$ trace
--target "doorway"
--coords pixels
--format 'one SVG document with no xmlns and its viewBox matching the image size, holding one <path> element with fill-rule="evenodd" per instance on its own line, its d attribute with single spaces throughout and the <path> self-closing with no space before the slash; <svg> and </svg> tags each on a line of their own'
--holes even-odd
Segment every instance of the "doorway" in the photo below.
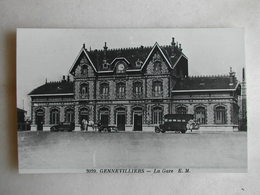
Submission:
<svg viewBox="0 0 260 195">
<path fill-rule="evenodd" d="M 37 110 L 36 113 L 36 122 L 35 120 L 37 128 L 38 131 L 42 131 L 43 130 L 44 118 L 44 111 L 42 110 Z"/>
<path fill-rule="evenodd" d="M 133 122 L 134 120 L 134 129 L 132 130 L 137 131 L 142 131 L 142 113 L 140 112 L 136 112 L 135 114 L 134 112 L 133 120 L 134 118 Z"/>
<path fill-rule="evenodd" d="M 106 126 L 104 127 L 108 126 L 109 122 L 109 115 L 107 114 L 102 113 L 100 116 L 100 118 L 102 126 Z"/>
<path fill-rule="evenodd" d="M 125 113 L 126 112 L 117 112 L 117 127 L 119 131 L 125 131 L 126 118 Z"/>
</svg>

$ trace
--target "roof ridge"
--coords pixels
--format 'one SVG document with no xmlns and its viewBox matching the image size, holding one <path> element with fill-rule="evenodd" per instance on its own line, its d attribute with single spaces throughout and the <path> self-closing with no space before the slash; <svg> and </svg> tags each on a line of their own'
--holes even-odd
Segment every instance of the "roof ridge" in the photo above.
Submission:
<svg viewBox="0 0 260 195">
<path fill-rule="evenodd" d="M 153 46 L 147 46 L 140 45 L 140 46 L 129 47 L 115 48 L 111 48 L 106 50 L 109 51 L 120 51 L 125 50 L 123 51 L 128 50 L 143 49 L 153 48 Z M 91 49 L 91 51 L 85 50 L 89 53 L 102 52 L 105 50 L 101 49 Z"/>
<path fill-rule="evenodd" d="M 226 74 L 222 74 L 224 75 L 190 75 L 186 78 L 194 79 L 192 78 L 227 78 L 230 76 Z"/>
</svg>

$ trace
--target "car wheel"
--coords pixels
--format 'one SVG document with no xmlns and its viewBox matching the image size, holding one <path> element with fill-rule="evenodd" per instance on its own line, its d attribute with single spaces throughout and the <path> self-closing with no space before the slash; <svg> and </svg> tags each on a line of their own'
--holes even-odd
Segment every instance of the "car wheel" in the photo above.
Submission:
<svg viewBox="0 0 260 195">
<path fill-rule="evenodd" d="M 155 131 L 156 133 L 160 133 L 160 131 L 159 127 L 155 127 Z"/>
</svg>

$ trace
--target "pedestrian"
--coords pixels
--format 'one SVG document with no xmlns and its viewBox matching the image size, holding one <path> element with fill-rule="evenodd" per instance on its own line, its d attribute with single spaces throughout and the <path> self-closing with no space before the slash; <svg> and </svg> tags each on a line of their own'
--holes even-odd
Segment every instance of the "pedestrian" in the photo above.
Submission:
<svg viewBox="0 0 260 195">
<path fill-rule="evenodd" d="M 92 127 L 93 132 L 94 130 L 94 123 L 91 119 L 88 124 L 88 126 Z"/>
<path fill-rule="evenodd" d="M 102 130 L 102 125 L 100 120 L 99 120 L 97 125 L 98 127 L 98 131 L 101 132 Z"/>
<path fill-rule="evenodd" d="M 87 131 L 88 131 L 88 120 L 86 119 L 84 123 L 84 130 Z"/>
<path fill-rule="evenodd" d="M 81 130 L 84 131 L 85 129 L 85 119 L 83 119 L 81 125 Z"/>
<path fill-rule="evenodd" d="M 191 130 L 191 133 L 193 128 L 193 127 L 195 123 L 193 119 L 193 118 L 189 120 L 186 126 L 187 130 Z"/>
</svg>

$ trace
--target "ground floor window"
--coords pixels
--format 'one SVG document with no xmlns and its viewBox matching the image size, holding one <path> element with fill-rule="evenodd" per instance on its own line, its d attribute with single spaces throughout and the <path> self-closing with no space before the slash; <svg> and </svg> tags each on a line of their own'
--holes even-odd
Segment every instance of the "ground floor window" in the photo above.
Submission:
<svg viewBox="0 0 260 195">
<path fill-rule="evenodd" d="M 82 108 L 81 110 L 80 108 L 79 117 L 79 122 L 81 125 L 84 118 L 86 120 L 89 121 L 89 110 L 86 108 Z"/>
<path fill-rule="evenodd" d="M 152 115 L 152 123 L 155 124 L 161 124 L 162 122 L 163 117 L 163 113 L 162 108 L 158 107 L 154 107 L 156 108 L 153 108 Z"/>
<path fill-rule="evenodd" d="M 181 106 L 182 107 L 178 107 L 176 111 L 177 114 L 186 114 L 187 113 L 187 109 L 185 107 Z"/>
<path fill-rule="evenodd" d="M 57 109 L 52 109 L 50 113 L 50 124 L 58 124 L 59 122 L 59 110 Z"/>
<path fill-rule="evenodd" d="M 65 112 L 65 122 L 68 123 L 74 122 L 74 110 L 72 109 L 67 109 Z"/>
<path fill-rule="evenodd" d="M 215 123 L 218 124 L 225 124 L 226 122 L 226 108 L 222 106 L 219 106 L 215 108 Z"/>
<path fill-rule="evenodd" d="M 203 107 L 197 107 L 195 110 L 195 119 L 201 124 L 206 124 L 206 109 Z"/>
</svg>

